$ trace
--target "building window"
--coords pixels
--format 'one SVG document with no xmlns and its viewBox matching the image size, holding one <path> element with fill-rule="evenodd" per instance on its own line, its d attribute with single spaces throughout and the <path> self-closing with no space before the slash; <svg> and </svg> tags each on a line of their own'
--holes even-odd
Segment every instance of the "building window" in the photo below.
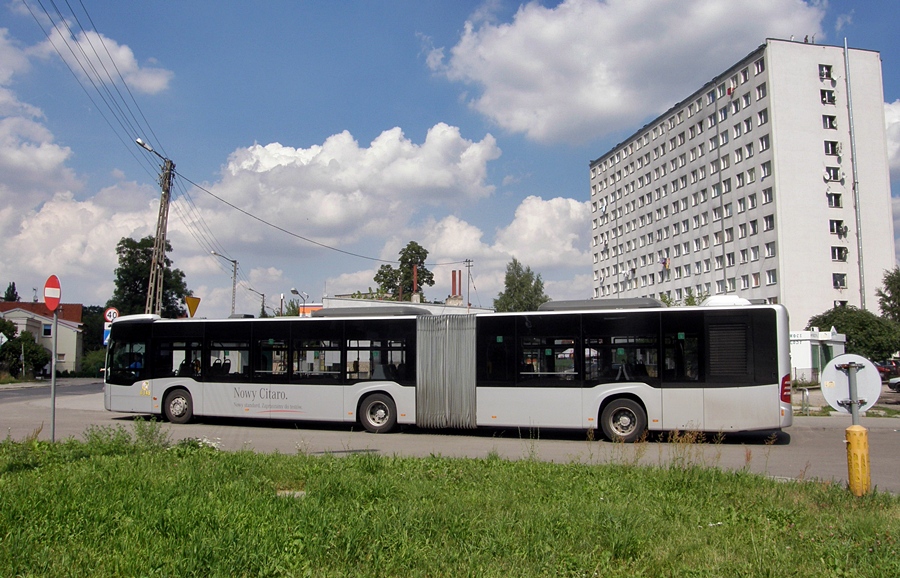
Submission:
<svg viewBox="0 0 900 578">
<path fill-rule="evenodd" d="M 759 250 L 758 246 L 755 246 L 751 247 L 750 252 L 751 261 L 755 262 L 759 260 Z"/>
<path fill-rule="evenodd" d="M 760 151 L 767 151 L 770 147 L 770 142 L 769 135 L 765 135 L 759 138 L 759 145 Z"/>
<path fill-rule="evenodd" d="M 746 209 L 746 202 L 745 198 L 741 197 L 743 198 L 738 199 L 738 213 L 743 213 Z"/>
<path fill-rule="evenodd" d="M 746 133 L 748 133 L 752 131 L 752 123 L 751 119 L 748 118 L 743 121 L 744 131 Z"/>
<path fill-rule="evenodd" d="M 776 272 L 773 268 L 772 270 L 767 270 L 766 273 L 767 285 L 773 285 L 775 284 L 777 280 L 776 276 Z"/>
<path fill-rule="evenodd" d="M 822 115 L 823 129 L 836 130 L 837 128 L 837 123 L 836 116 L 832 115 Z"/>
<path fill-rule="evenodd" d="M 765 68 L 764 59 L 761 58 L 754 63 L 754 68 L 755 74 L 759 74 L 765 71 Z"/>
<path fill-rule="evenodd" d="M 825 170 L 825 180 L 830 182 L 841 181 L 841 174 L 840 167 L 836 167 L 828 166 Z"/>
<path fill-rule="evenodd" d="M 744 290 L 749 289 L 750 283 L 750 279 L 749 275 L 742 275 L 741 278 L 741 289 Z"/>
<path fill-rule="evenodd" d="M 744 223 L 738 225 L 739 233 L 739 238 L 746 238 L 747 234 L 747 225 Z"/>
<path fill-rule="evenodd" d="M 749 225 L 750 235 L 756 235 L 758 232 L 758 224 L 756 220 L 750 220 Z"/>
<path fill-rule="evenodd" d="M 42 329 L 42 336 L 45 337 L 51 337 L 52 335 L 52 325 L 50 324 L 43 324 Z"/>
<path fill-rule="evenodd" d="M 835 141 L 824 141 L 825 154 L 831 156 L 838 156 L 840 153 L 840 146 L 839 142 Z"/>
<path fill-rule="evenodd" d="M 764 231 L 769 231 L 774 229 L 774 215 L 769 215 L 764 217 L 763 222 L 764 220 Z"/>
<path fill-rule="evenodd" d="M 831 255 L 832 261 L 843 262 L 847 261 L 848 254 L 848 250 L 846 247 L 838 246 L 831 246 Z"/>
<path fill-rule="evenodd" d="M 757 100 L 761 100 L 763 98 L 767 95 L 767 88 L 765 83 L 762 83 L 762 84 L 756 87 L 756 98 Z"/>
<path fill-rule="evenodd" d="M 754 193 L 755 194 L 748 195 L 747 199 L 748 197 L 749 208 L 752 209 L 756 208 L 757 204 L 756 194 Z"/>
<path fill-rule="evenodd" d="M 833 276 L 833 287 L 836 289 L 845 289 L 847 286 L 846 282 L 847 280 L 847 275 L 844 273 L 833 273 L 832 278 Z"/>
<path fill-rule="evenodd" d="M 832 79 L 832 66 L 825 64 L 819 64 L 818 68 L 819 70 L 819 75 L 820 79 L 824 80 L 828 79 Z"/>
<path fill-rule="evenodd" d="M 763 109 L 757 113 L 758 120 L 757 125 L 762 126 L 768 122 L 768 114 L 767 109 Z"/>
<path fill-rule="evenodd" d="M 725 261 L 726 267 L 733 267 L 735 264 L 735 257 L 734 253 L 728 253 L 725 257 Z"/>
<path fill-rule="evenodd" d="M 831 208 L 842 208 L 842 195 L 839 193 L 828 192 L 826 194 L 828 202 L 828 206 Z"/>
<path fill-rule="evenodd" d="M 834 90 L 826 89 L 820 90 L 820 95 L 822 104 L 826 104 L 831 105 L 835 104 L 835 94 Z"/>
<path fill-rule="evenodd" d="M 775 257 L 776 253 L 775 246 L 775 242 L 770 242 L 765 244 L 765 254 L 767 258 L 770 257 Z"/>
<path fill-rule="evenodd" d="M 844 224 L 842 220 L 833 219 L 829 221 L 829 225 L 830 233 L 835 234 L 839 236 L 843 236 L 847 234 L 847 229 Z"/>
<path fill-rule="evenodd" d="M 773 202 L 773 193 L 772 188 L 767 188 L 762 191 L 763 204 L 767 204 Z"/>
</svg>

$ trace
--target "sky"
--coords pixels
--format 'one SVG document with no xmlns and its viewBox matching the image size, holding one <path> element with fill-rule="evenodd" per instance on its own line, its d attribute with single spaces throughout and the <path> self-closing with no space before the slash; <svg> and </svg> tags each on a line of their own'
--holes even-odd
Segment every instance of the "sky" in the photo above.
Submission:
<svg viewBox="0 0 900 578">
<path fill-rule="evenodd" d="M 85 0 L 71 3 L 7 0 L 0 6 L 0 291 L 13 281 L 22 300 L 43 299 L 43 284 L 52 273 L 61 280 L 63 302 L 103 306 L 113 294 L 119 240 L 154 235 L 160 206 L 159 158 L 134 144 L 139 137 L 177 165 L 166 235 L 174 249 L 169 255 L 200 303 L 196 316 L 215 318 L 231 313 L 233 259 L 238 263 L 236 312 L 259 314 L 262 295 L 277 310 L 293 289 L 309 295 L 308 301 L 375 288 L 374 273 L 412 240 L 425 247 L 436 284 L 425 288 L 426 300 L 444 300 L 451 292 L 452 270 L 472 274 L 462 292 L 474 306 L 489 307 L 503 287 L 506 266 L 514 257 L 540 275 L 553 300 L 590 298 L 591 286 L 589 163 L 762 44 L 766 38 L 814 38 L 814 42 L 881 52 L 895 228 L 900 235 L 900 45 L 895 35 L 900 6 L 896 1 L 706 0 L 578 0 L 532 2 L 403 0 L 323 2 L 278 0 L 248 3 L 199 0 L 188 2 Z"/>
</svg>

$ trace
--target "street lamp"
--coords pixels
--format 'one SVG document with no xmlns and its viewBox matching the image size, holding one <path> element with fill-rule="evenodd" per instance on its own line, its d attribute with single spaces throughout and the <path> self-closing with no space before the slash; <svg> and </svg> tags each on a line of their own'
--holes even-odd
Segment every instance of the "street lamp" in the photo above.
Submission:
<svg viewBox="0 0 900 578">
<path fill-rule="evenodd" d="M 291 293 L 300 297 L 303 301 L 303 308 L 299 316 L 305 316 L 306 313 L 305 308 L 305 304 L 309 296 L 306 292 L 300 292 L 295 288 L 291 288 Z"/>
<path fill-rule="evenodd" d="M 248 290 L 257 294 L 261 296 L 262 300 L 261 307 L 261 316 L 265 317 L 265 311 L 266 307 L 265 302 L 265 294 L 258 291 L 250 287 L 247 287 Z"/>
<path fill-rule="evenodd" d="M 233 267 L 232 282 L 232 292 L 231 311 L 231 315 L 234 315 L 235 311 L 236 282 L 237 271 L 238 261 L 234 259 L 230 259 L 220 254 L 213 250 L 211 253 L 212 255 L 217 256 L 227 261 L 231 262 Z"/>
</svg>

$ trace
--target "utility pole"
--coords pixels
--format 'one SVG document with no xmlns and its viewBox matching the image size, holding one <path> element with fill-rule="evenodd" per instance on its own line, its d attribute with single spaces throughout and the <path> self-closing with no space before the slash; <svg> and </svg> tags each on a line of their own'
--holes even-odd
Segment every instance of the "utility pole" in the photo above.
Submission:
<svg viewBox="0 0 900 578">
<path fill-rule="evenodd" d="M 162 156 L 140 138 L 135 141 L 141 147 L 157 156 L 163 160 L 159 182 L 161 189 L 160 205 L 154 246 L 152 256 L 146 303 L 144 313 L 161 315 L 161 305 L 165 260 L 167 221 L 170 198 L 170 192 L 174 174 L 175 164 L 169 159 Z"/>
</svg>

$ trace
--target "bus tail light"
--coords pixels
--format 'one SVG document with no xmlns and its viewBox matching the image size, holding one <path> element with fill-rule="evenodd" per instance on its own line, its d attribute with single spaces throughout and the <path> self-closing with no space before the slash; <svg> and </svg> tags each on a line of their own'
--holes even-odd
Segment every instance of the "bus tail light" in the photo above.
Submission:
<svg viewBox="0 0 900 578">
<path fill-rule="evenodd" d="M 785 403 L 791 403 L 792 387 L 790 375 L 789 373 L 782 378 L 781 383 L 781 401 Z"/>
</svg>

